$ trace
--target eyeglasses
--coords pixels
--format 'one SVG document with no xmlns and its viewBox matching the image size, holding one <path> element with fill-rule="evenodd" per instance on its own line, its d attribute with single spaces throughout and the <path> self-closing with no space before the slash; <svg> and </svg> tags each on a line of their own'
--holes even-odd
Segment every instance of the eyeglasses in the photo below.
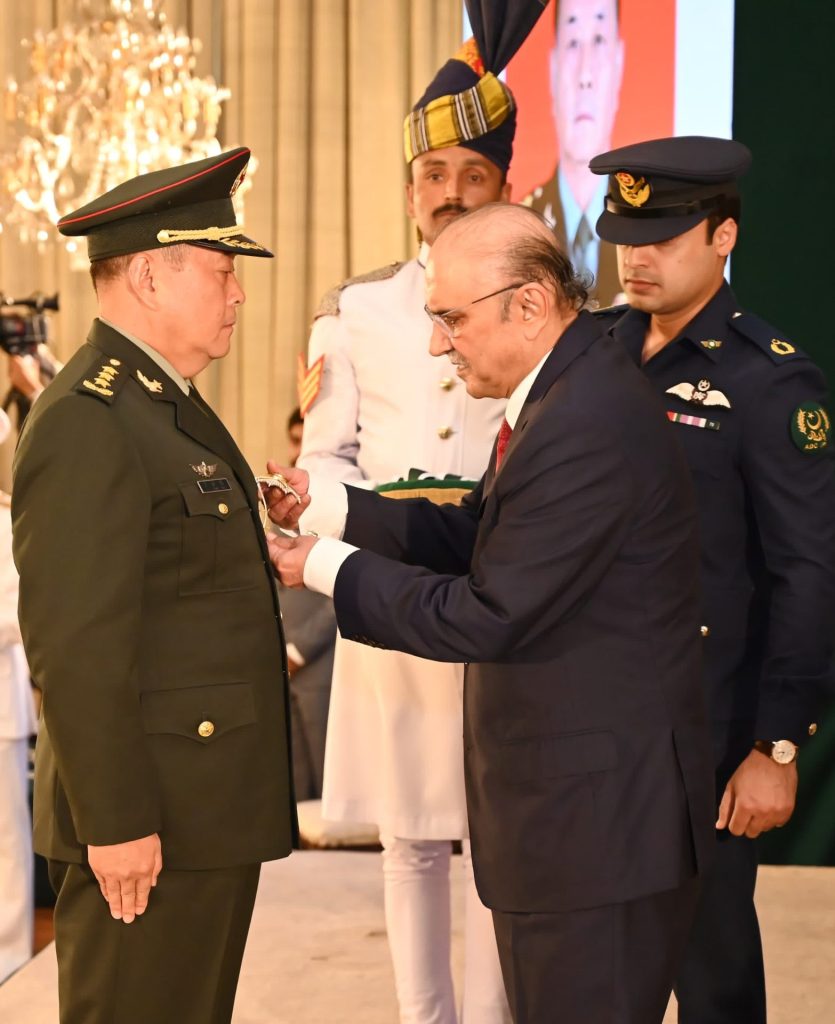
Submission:
<svg viewBox="0 0 835 1024">
<path fill-rule="evenodd" d="M 464 310 L 471 306 L 508 291 L 517 289 L 529 282 L 520 282 L 505 286 L 493 292 L 455 308 L 440 312 L 434 312 L 425 304 L 424 310 L 432 322 L 446 333 L 450 339 L 455 339 L 460 333 L 461 322 L 456 318 Z"/>
</svg>

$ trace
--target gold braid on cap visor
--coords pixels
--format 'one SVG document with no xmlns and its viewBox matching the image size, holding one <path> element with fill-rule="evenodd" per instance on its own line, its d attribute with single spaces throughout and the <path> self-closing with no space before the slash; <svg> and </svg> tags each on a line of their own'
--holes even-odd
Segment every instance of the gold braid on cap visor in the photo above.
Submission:
<svg viewBox="0 0 835 1024">
<path fill-rule="evenodd" d="M 199 240 L 212 241 L 222 241 L 232 236 L 241 235 L 243 227 L 242 223 L 226 227 L 211 227 L 199 229 L 161 229 L 156 236 L 159 242 L 166 244 Z"/>
</svg>

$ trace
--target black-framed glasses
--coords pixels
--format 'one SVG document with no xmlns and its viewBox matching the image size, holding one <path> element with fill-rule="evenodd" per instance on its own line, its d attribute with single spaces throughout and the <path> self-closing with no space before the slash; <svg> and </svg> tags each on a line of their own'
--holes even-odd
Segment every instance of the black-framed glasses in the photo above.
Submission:
<svg viewBox="0 0 835 1024">
<path fill-rule="evenodd" d="M 432 322 L 446 333 L 450 339 L 455 339 L 460 332 L 460 321 L 455 318 L 464 310 L 471 306 L 508 291 L 517 289 L 530 282 L 520 282 L 505 286 L 493 292 L 473 300 L 458 307 L 440 312 L 434 312 L 425 304 L 424 310 Z"/>
</svg>

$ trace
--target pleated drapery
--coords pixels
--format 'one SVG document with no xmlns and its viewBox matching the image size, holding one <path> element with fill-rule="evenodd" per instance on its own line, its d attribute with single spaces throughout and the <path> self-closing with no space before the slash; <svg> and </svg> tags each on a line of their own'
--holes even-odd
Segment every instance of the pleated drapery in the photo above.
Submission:
<svg viewBox="0 0 835 1024">
<path fill-rule="evenodd" d="M 245 207 L 246 230 L 278 253 L 275 261 L 238 258 L 241 282 L 248 296 L 228 359 L 207 369 L 199 381 L 202 393 L 223 418 L 255 469 L 269 456 L 285 454 L 284 422 L 295 401 L 296 356 L 305 350 L 311 315 L 322 292 L 347 276 L 415 255 L 415 234 L 405 215 L 403 191 L 406 173 L 402 149 L 402 120 L 440 65 L 456 50 L 461 32 L 461 0 L 166 0 L 163 9 L 171 22 L 203 41 L 196 72 L 213 75 L 233 93 L 225 104 L 219 132 L 222 146 L 250 145 L 259 163 Z M 59 244 L 48 244 L 40 254 L 34 245 L 22 245 L 8 226 L 0 236 L 0 291 L 21 296 L 34 289 L 61 294 L 61 312 L 55 319 L 55 349 L 65 361 L 84 340 L 96 305 L 87 273 L 73 269 Z M 31 0 L 26 4 L 4 5 L 0 58 L 0 81 L 13 74 L 20 82 L 29 76 L 27 55 L 20 40 L 80 18 L 78 0 Z M 11 440 L 4 447 L 0 484 L 8 488 Z M 0 145 L 9 145 L 13 137 L 9 125 L 0 122 Z"/>
</svg>

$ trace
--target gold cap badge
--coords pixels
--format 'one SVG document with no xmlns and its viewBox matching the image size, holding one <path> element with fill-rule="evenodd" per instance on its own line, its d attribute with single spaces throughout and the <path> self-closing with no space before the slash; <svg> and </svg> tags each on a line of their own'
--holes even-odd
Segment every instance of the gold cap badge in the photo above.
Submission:
<svg viewBox="0 0 835 1024">
<path fill-rule="evenodd" d="M 633 207 L 641 207 L 649 200 L 651 193 L 651 188 L 648 182 L 642 177 L 637 180 L 629 172 L 621 171 L 614 175 L 618 182 L 622 198 Z"/>
</svg>

